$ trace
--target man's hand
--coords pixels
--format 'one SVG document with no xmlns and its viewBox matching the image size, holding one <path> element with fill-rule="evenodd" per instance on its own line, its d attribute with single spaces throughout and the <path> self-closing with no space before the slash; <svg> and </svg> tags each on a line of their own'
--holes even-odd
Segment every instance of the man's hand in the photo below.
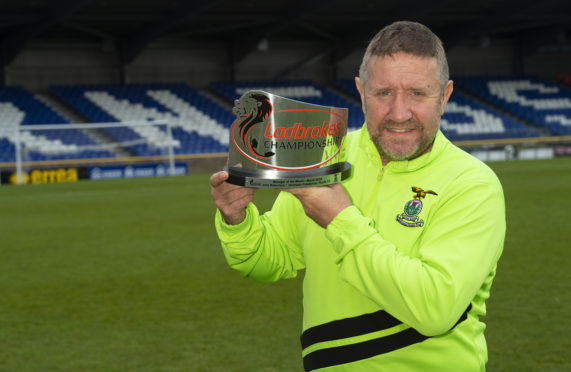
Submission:
<svg viewBox="0 0 571 372">
<path fill-rule="evenodd" d="M 252 201 L 255 193 L 258 189 L 244 187 L 235 185 L 225 182 L 228 179 L 229 175 L 226 171 L 220 171 L 212 175 L 210 179 L 211 191 L 211 195 L 214 200 L 217 207 L 220 211 L 227 224 L 234 225 L 238 224 L 244 220 L 246 216 L 246 211 L 245 209 L 248 203 Z"/>
<path fill-rule="evenodd" d="M 289 192 L 298 198 L 302 204 L 306 214 L 324 229 L 337 215 L 337 214 L 347 207 L 352 205 L 351 201 L 344 188 L 339 184 L 331 184 L 331 185 L 315 187 L 287 189 L 282 191 Z"/>
</svg>

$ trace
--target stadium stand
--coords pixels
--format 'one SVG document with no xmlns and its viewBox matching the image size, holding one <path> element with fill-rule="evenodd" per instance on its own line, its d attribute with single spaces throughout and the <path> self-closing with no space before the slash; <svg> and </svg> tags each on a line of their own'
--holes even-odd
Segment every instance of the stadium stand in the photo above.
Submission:
<svg viewBox="0 0 571 372">
<path fill-rule="evenodd" d="M 212 82 L 209 88 L 228 104 L 222 104 L 183 83 L 155 84 L 61 86 L 50 86 L 51 93 L 88 120 L 96 123 L 150 121 L 171 122 L 176 154 L 194 154 L 228 152 L 228 130 L 235 118 L 230 109 L 234 101 L 251 89 L 263 90 L 285 97 L 315 104 L 349 108 L 348 130 L 359 128 L 364 120 L 359 96 L 352 79 L 337 81 L 334 89 L 324 88 L 310 81 L 277 82 L 273 81 L 225 82 Z M 548 132 L 556 135 L 571 134 L 571 95 L 568 89 L 538 78 L 521 77 L 517 78 L 463 77 L 454 79 L 457 86 L 442 118 L 441 127 L 445 135 L 453 141 L 537 137 Z M 69 123 L 66 120 L 28 92 L 19 87 L 5 87 L 0 90 L 0 162 L 14 162 L 14 125 Z M 77 147 L 96 147 L 95 141 L 80 130 L 42 132 L 30 131 L 22 134 L 28 152 L 26 161 L 58 159 L 112 157 L 116 155 L 104 150 L 79 151 Z M 165 140 L 165 132 L 157 126 L 106 128 L 106 135 L 118 142 L 133 142 L 129 149 L 132 154 L 139 156 L 164 155 L 164 150 L 151 144 Z M 534 123 L 537 127 L 526 125 L 522 121 Z"/>
<path fill-rule="evenodd" d="M 446 107 L 445 112 L 441 120 L 441 129 L 446 136 L 453 141 L 480 140 L 492 139 L 515 138 L 536 137 L 540 135 L 538 130 L 523 124 L 495 110 L 475 101 L 462 93 L 456 91 L 452 95 Z"/>
<path fill-rule="evenodd" d="M 175 140 L 174 154 L 216 153 L 228 151 L 228 129 L 233 120 L 233 116 L 229 111 L 201 94 L 186 84 L 132 84 L 128 85 L 55 86 L 50 88 L 53 93 L 91 121 L 100 122 L 169 121 L 172 126 L 172 133 Z M 106 129 L 107 134 L 119 142 L 134 141 L 145 138 L 148 142 L 129 147 L 138 156 L 160 155 L 161 150 L 150 145 L 155 141 L 164 141 L 165 132 L 153 127 L 132 128 L 112 128 Z"/>
<path fill-rule="evenodd" d="M 15 139 L 17 126 L 35 125 L 64 124 L 68 122 L 31 94 L 20 87 L 0 87 L 0 94 L 0 143 L 0 162 L 15 162 Z M 50 160 L 56 157 L 60 159 L 78 159 L 98 157 L 109 157 L 114 155 L 104 150 L 89 150 L 81 151 L 77 146 L 92 146 L 97 145 L 92 139 L 80 130 L 56 130 L 47 132 L 33 130 L 20 132 L 20 136 L 23 147 L 27 150 L 23 154 L 28 161 L 35 161 Z"/>
<path fill-rule="evenodd" d="M 486 101 L 490 102 L 497 107 L 501 108 L 520 118 L 543 128 L 553 135 L 571 135 L 571 91 L 567 88 L 561 87 L 554 83 L 538 77 L 465 77 L 453 79 L 457 85 Z"/>
<path fill-rule="evenodd" d="M 231 102 L 239 98 L 249 90 L 261 90 L 284 97 L 314 104 L 333 107 L 344 107 L 349 108 L 348 121 L 349 130 L 355 129 L 362 126 L 364 119 L 362 111 L 358 100 L 350 99 L 346 98 L 330 89 L 322 87 L 310 81 L 274 82 L 276 81 L 257 81 L 253 82 L 241 82 L 237 83 L 223 82 L 219 82 L 211 83 L 211 89 Z"/>
</svg>

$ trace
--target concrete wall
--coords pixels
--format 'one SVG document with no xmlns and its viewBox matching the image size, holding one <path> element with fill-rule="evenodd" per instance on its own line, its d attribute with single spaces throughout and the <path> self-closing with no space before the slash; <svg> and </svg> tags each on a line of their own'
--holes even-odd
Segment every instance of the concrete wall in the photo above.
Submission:
<svg viewBox="0 0 571 372">
<path fill-rule="evenodd" d="M 116 54 L 90 45 L 72 45 L 64 47 L 59 45 L 42 44 L 38 45 L 32 44 L 21 52 L 13 63 L 5 67 L 5 77 L 6 85 L 19 85 L 33 92 L 47 89 L 49 85 L 68 84 L 90 84 L 114 82 L 119 81 L 119 72 Z"/>
<path fill-rule="evenodd" d="M 459 44 L 447 50 L 447 54 L 450 71 L 451 76 L 486 75 L 505 75 L 514 74 L 516 67 L 514 64 L 515 53 L 514 46 L 507 42 L 503 41 L 499 41 L 482 47 L 478 42 Z"/>
</svg>

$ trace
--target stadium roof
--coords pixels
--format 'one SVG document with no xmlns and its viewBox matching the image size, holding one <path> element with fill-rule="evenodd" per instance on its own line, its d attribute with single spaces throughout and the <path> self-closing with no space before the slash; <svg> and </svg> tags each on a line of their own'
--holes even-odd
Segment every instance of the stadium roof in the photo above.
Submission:
<svg viewBox="0 0 571 372">
<path fill-rule="evenodd" d="M 67 43 L 98 43 L 118 51 L 124 65 L 128 65 L 150 44 L 159 42 L 176 43 L 210 42 L 225 43 L 233 55 L 233 63 L 238 63 L 254 50 L 263 46 L 265 42 L 310 42 L 318 45 L 313 58 L 321 58 L 334 52 L 337 58 L 363 46 L 380 27 L 399 19 L 416 20 L 432 28 L 443 40 L 447 49 L 467 41 L 486 43 L 491 39 L 508 39 L 519 43 L 523 56 L 542 50 L 571 50 L 571 1 L 551 0 L 533 1 L 495 0 L 464 1 L 444 0 L 424 1 L 416 0 L 384 1 L 296 0 L 292 1 L 274 0 L 158 0 L 1 0 L 0 5 L 0 22 L 1 64 L 8 65 L 29 42 Z"/>
</svg>

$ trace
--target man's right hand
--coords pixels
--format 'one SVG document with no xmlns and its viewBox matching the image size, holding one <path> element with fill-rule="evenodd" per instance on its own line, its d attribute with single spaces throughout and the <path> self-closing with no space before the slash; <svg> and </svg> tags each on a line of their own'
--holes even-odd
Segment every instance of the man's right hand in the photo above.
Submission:
<svg viewBox="0 0 571 372">
<path fill-rule="evenodd" d="M 212 175 L 210 179 L 211 191 L 211 195 L 217 207 L 220 211 L 227 224 L 234 225 L 241 223 L 246 218 L 246 207 L 249 202 L 253 201 L 254 195 L 257 189 L 234 185 L 226 182 L 224 182 L 228 179 L 229 175 L 226 171 L 220 171 Z"/>
</svg>

